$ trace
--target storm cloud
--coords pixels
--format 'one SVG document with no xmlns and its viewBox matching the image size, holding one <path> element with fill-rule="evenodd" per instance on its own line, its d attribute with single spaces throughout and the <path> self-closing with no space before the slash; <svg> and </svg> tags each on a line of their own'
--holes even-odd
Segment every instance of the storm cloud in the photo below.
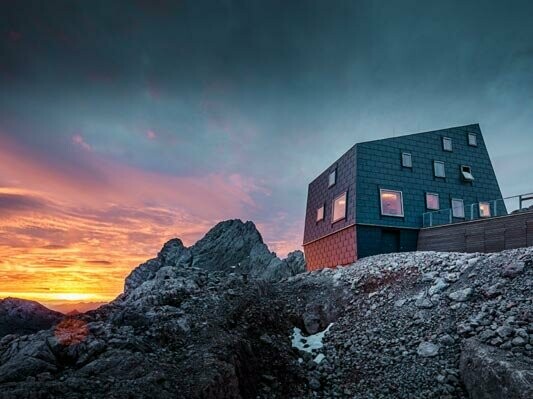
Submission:
<svg viewBox="0 0 533 399">
<path fill-rule="evenodd" d="M 221 218 L 236 217 L 257 221 L 267 242 L 282 255 L 301 245 L 307 183 L 356 142 L 479 122 L 505 196 L 533 190 L 531 182 L 524 178 L 533 167 L 533 45 L 532 2 L 524 1 L 499 2 L 428 1 L 230 1 L 60 1 L 1 2 L 0 12 L 0 189 L 34 190 L 54 205 L 51 218 L 73 220 L 75 232 L 43 242 L 40 232 L 34 240 L 41 246 L 76 245 L 75 240 L 90 239 L 89 225 L 98 240 L 120 228 L 122 242 L 130 248 L 135 240 L 149 240 L 150 245 L 141 247 L 148 259 L 169 235 L 182 234 L 191 243 Z M 12 197 L 0 196 L 0 212 L 21 212 L 44 205 L 30 197 Z M 23 240 L 33 231 L 25 226 Z M 125 264 L 115 281 L 125 275 Z"/>
</svg>

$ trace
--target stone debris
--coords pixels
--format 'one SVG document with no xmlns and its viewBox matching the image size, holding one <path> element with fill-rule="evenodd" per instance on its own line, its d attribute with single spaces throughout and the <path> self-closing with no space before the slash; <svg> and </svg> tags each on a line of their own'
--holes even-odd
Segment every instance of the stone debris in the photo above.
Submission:
<svg viewBox="0 0 533 399">
<path fill-rule="evenodd" d="M 348 267 L 301 273 L 304 263 L 300 252 L 282 261 L 266 249 L 254 225 L 231 220 L 216 227 L 194 246 L 187 248 L 176 238 L 165 245 L 159 255 L 133 271 L 126 281 L 125 292 L 114 301 L 94 311 L 72 317 L 76 322 L 64 323 L 60 334 L 55 334 L 54 328 L 29 335 L 7 335 L 0 339 L 0 398 L 34 397 L 91 398 L 155 397 L 160 398 L 350 398 L 361 399 L 402 398 L 468 399 L 505 397 L 510 398 L 530 398 L 533 349 L 533 247 L 490 254 L 472 254 L 427 252 L 388 254 L 365 258 Z M 320 345 L 309 345 L 309 337 L 320 335 Z"/>
</svg>

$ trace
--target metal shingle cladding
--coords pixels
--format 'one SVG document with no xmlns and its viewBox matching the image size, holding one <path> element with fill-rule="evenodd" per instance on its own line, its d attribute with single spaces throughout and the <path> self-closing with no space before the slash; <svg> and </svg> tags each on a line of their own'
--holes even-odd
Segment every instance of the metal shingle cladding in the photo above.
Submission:
<svg viewBox="0 0 533 399">
<path fill-rule="evenodd" d="M 355 222 L 355 182 L 356 162 L 355 145 L 343 155 L 334 163 L 309 184 L 307 202 L 304 236 L 304 244 L 320 238 L 324 236 L 340 230 L 345 227 L 351 225 Z M 347 190 L 347 206 L 345 219 L 332 224 L 332 204 L 334 199 Z M 328 188 L 328 180 L 329 172 L 336 168 L 337 170 L 336 184 Z M 316 222 L 316 213 L 318 208 L 325 204 L 324 220 Z"/>
<path fill-rule="evenodd" d="M 439 194 L 441 209 L 451 208 L 451 198 L 463 199 L 465 205 L 481 201 L 503 198 L 478 124 L 470 125 L 356 144 L 357 157 L 356 164 L 356 219 L 357 223 L 389 226 L 422 228 L 422 214 L 426 212 L 425 193 L 430 192 Z M 400 218 L 380 215 L 379 188 L 403 191 L 404 217 Z M 473 184 L 461 181 L 460 165 L 469 165 L 475 178 Z M 433 160 L 445 162 L 446 178 L 434 178 Z M 401 152 L 409 152 L 412 156 L 412 168 L 401 167 Z M 453 142 L 453 152 L 443 151 L 442 137 L 450 137 Z M 468 132 L 477 134 L 477 147 L 468 146 Z"/>
</svg>

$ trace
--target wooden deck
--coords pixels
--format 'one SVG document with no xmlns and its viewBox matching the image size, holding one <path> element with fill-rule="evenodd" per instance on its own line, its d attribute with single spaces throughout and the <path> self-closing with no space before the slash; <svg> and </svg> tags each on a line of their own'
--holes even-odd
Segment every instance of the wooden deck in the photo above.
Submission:
<svg viewBox="0 0 533 399">
<path fill-rule="evenodd" d="M 533 246 L 533 210 L 521 213 L 487 219 L 481 219 L 448 225 L 425 228 L 420 230 L 418 238 L 418 251 L 471 252 L 497 252 L 501 250 Z"/>
</svg>

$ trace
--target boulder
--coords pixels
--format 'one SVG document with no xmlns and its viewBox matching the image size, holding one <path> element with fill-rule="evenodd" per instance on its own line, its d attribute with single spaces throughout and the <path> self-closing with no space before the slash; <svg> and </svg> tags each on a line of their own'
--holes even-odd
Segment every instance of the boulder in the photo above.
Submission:
<svg viewBox="0 0 533 399">
<path fill-rule="evenodd" d="M 472 337 L 463 343 L 460 360 L 461 377 L 472 399 L 529 399 L 533 397 L 533 366 L 531 359 L 527 359 L 521 356 L 509 356 L 508 352 L 483 344 Z"/>
</svg>

